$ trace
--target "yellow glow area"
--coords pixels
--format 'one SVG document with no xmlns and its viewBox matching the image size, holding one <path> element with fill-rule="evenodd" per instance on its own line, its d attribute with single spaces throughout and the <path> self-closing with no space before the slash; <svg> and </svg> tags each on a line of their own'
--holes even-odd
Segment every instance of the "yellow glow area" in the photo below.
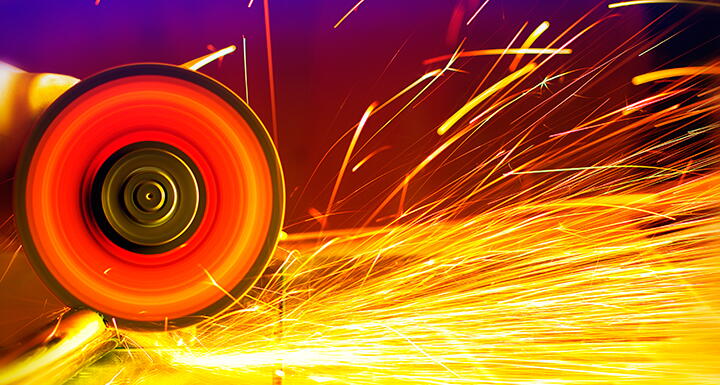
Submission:
<svg viewBox="0 0 720 385">
<path fill-rule="evenodd" d="M 191 70 L 197 70 L 210 63 L 214 61 L 235 51 L 237 46 L 232 45 L 216 51 L 209 54 L 182 64 L 181 66 L 187 68 Z"/>
<path fill-rule="evenodd" d="M 82 365 L 93 353 L 93 347 L 106 342 L 103 336 L 107 330 L 101 316 L 93 312 L 87 311 L 82 311 L 63 318 L 50 330 L 46 336 L 38 336 L 39 340 L 28 342 L 32 344 L 45 344 L 41 347 L 15 359 L 7 365 L 1 365 L 0 376 L 0 384 L 39 383 L 47 381 L 58 372 L 69 370 L 72 375 L 72 368 L 79 369 L 78 365 Z"/>
<path fill-rule="evenodd" d="M 544 32 L 548 29 L 550 25 L 548 21 L 543 21 L 528 37 L 525 42 L 521 46 L 520 50 L 528 49 L 537 39 Z M 517 67 L 524 53 L 518 53 L 514 58 L 509 67 L 509 71 L 514 71 Z"/>
<path fill-rule="evenodd" d="M 357 10 L 357 8 L 366 0 L 360 0 L 340 19 L 333 27 L 333 29 L 335 29 L 353 12 Z"/>
<path fill-rule="evenodd" d="M 632 82 L 634 85 L 638 85 L 658 80 L 674 77 L 704 75 L 720 75 L 720 66 L 700 66 L 696 67 L 686 67 L 666 69 L 652 72 L 636 76 L 632 78 Z"/>
<path fill-rule="evenodd" d="M 438 135 L 442 135 L 446 132 L 461 119 L 485 100 L 492 95 L 518 79 L 526 75 L 536 68 L 536 64 L 530 63 L 519 70 L 509 75 L 486 89 L 467 103 L 443 123 L 437 130 Z"/>
</svg>

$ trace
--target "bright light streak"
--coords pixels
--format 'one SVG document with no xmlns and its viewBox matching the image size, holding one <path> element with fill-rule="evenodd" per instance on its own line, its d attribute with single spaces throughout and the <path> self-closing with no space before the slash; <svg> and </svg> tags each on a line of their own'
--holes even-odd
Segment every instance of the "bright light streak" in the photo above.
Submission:
<svg viewBox="0 0 720 385">
<path fill-rule="evenodd" d="M 355 12 L 358 8 L 365 0 L 360 0 L 333 26 L 333 29 L 336 29 L 351 13 Z"/>
<path fill-rule="evenodd" d="M 242 39 L 243 43 L 243 70 L 244 74 L 245 94 L 245 103 L 249 104 L 249 88 L 248 77 L 247 58 L 246 37 L 243 35 Z"/>
<path fill-rule="evenodd" d="M 485 90 L 463 106 L 442 124 L 437 130 L 438 135 L 442 135 L 445 133 L 461 119 L 489 97 L 507 86 L 511 83 L 526 75 L 536 68 L 536 64 L 530 63 L 519 70 L 514 72 Z"/>
<path fill-rule="evenodd" d="M 358 162 L 356 164 L 352 169 L 352 172 L 354 172 L 358 169 L 370 159 L 379 153 L 385 150 L 387 150 L 391 148 L 391 146 L 382 146 L 369 154 Z"/>
<path fill-rule="evenodd" d="M 548 29 L 550 25 L 548 21 L 543 21 L 528 37 L 522 45 L 520 49 L 528 49 L 537 39 L 544 32 Z M 517 67 L 523 57 L 523 53 L 518 53 L 514 58 L 509 67 L 509 71 L 514 71 Z"/>
<path fill-rule="evenodd" d="M 268 84 L 270 96 L 272 132 L 272 135 L 275 145 L 278 146 L 278 136 L 277 115 L 276 96 L 274 72 L 271 38 L 270 19 L 270 12 L 268 0 L 263 0 L 264 18 L 265 31 L 268 77 Z"/>
<path fill-rule="evenodd" d="M 389 166 L 368 160 L 384 149 L 383 143 L 367 150 L 367 120 L 384 107 L 395 117 L 427 90 L 461 55 L 459 48 L 444 68 L 427 73 L 378 106 L 368 108 L 356 125 L 338 135 L 343 146 L 350 140 L 338 173 L 326 213 L 310 208 L 308 222 L 322 231 L 285 235 L 272 269 L 236 307 L 186 333 L 130 334 L 153 358 L 153 367 L 136 373 L 126 369 L 115 382 L 150 383 L 154 373 L 178 372 L 195 382 L 260 383 L 263 375 L 290 384 L 417 384 L 578 385 L 715 384 L 720 376 L 720 322 L 718 318 L 720 251 L 720 164 L 717 86 L 687 78 L 715 71 L 710 66 L 641 75 L 650 80 L 667 79 L 653 87 L 634 89 L 622 97 L 594 97 L 619 68 L 654 40 L 640 34 L 591 67 L 560 59 L 529 64 L 490 87 L 478 86 L 478 96 L 459 96 L 467 103 L 437 119 L 419 119 L 422 139 L 437 140 L 429 150 L 404 149 L 394 143 L 391 150 L 407 157 L 390 167 L 399 171 L 368 200 L 367 209 L 354 212 L 366 225 L 351 229 L 326 229 L 327 218 L 357 190 L 344 194 L 339 188 L 351 178 L 374 178 Z M 560 48 L 567 47 L 600 21 L 591 24 L 570 37 Z M 401 199 L 400 210 L 383 210 L 394 199 Z M 394 100 L 413 93 L 410 103 L 395 105 Z M 437 137 L 429 129 L 441 122 Z M 483 74 L 462 67 L 480 80 Z"/>
<path fill-rule="evenodd" d="M 198 70 L 206 65 L 227 55 L 235 51 L 237 46 L 232 45 L 222 49 L 201 57 L 185 63 L 180 66 L 187 68 L 191 70 Z"/>
<path fill-rule="evenodd" d="M 703 1 L 683 0 L 637 0 L 633 1 L 629 1 L 613 3 L 609 4 L 607 8 L 616 8 L 620 7 L 637 5 L 658 4 L 684 4 L 704 6 L 720 7 L 720 3 L 716 2 Z"/>
<path fill-rule="evenodd" d="M 634 85 L 638 85 L 658 80 L 674 77 L 704 75 L 720 75 L 720 66 L 703 66 L 699 67 L 686 67 L 666 69 L 652 72 L 636 76 L 632 78 L 632 82 Z"/>
<path fill-rule="evenodd" d="M 503 49 L 490 49 L 474 50 L 461 52 L 456 56 L 459 58 L 465 57 L 488 56 L 508 54 L 535 54 L 558 55 L 564 55 L 571 54 L 573 50 L 565 48 L 561 49 L 555 48 L 505 48 Z M 423 63 L 425 65 L 447 60 L 453 55 L 444 55 L 424 60 Z"/>
<path fill-rule="evenodd" d="M 370 116 L 377 105 L 374 101 L 366 110 L 361 118 L 361 119 L 350 142 L 341 166 L 326 209 L 325 212 L 325 216 L 330 215 L 338 190 L 348 164 L 352 153 L 358 140 L 360 134 Z"/>
<path fill-rule="evenodd" d="M 466 25 L 470 25 L 472 22 L 487 4 L 489 1 L 490 0 L 485 0 L 470 18 L 467 22 Z"/>
</svg>

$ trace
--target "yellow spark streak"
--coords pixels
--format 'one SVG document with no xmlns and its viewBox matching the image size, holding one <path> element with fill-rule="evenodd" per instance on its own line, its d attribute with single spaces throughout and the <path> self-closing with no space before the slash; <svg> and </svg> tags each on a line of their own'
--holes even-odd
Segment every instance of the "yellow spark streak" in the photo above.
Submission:
<svg viewBox="0 0 720 385">
<path fill-rule="evenodd" d="M 330 215 L 333 204 L 346 169 L 350 159 L 350 157 L 362 130 L 370 115 L 377 105 L 374 101 L 366 110 L 361 119 L 357 127 L 347 150 L 334 186 L 324 215 Z"/>
<path fill-rule="evenodd" d="M 435 69 L 437 70 L 430 71 L 426 73 L 419 78 L 415 81 L 396 94 L 381 105 L 375 110 L 376 112 L 380 110 L 385 107 L 393 101 L 400 97 L 424 81 L 431 78 L 439 76 L 443 70 L 441 69 Z M 452 70 L 449 67 L 448 70 Z"/>
<path fill-rule="evenodd" d="M 155 334 L 127 332 L 152 358 L 146 366 L 134 360 L 114 365 L 128 368 L 115 381 L 129 384 L 162 383 L 261 383 L 394 385 L 441 384 L 565 385 L 715 384 L 720 376 L 720 281 L 716 280 L 720 264 L 720 161 L 717 140 L 717 90 L 701 82 L 686 87 L 687 79 L 675 79 L 632 100 L 581 98 L 599 118 L 543 120 L 548 113 L 526 98 L 560 72 L 574 85 L 591 77 L 601 83 L 603 68 L 552 68 L 536 86 L 522 78 L 544 66 L 541 62 L 502 86 L 501 96 L 451 114 L 449 129 L 477 114 L 475 119 L 452 132 L 389 185 L 391 193 L 369 203 L 373 219 L 392 198 L 408 191 L 408 182 L 422 170 L 442 173 L 446 164 L 430 164 L 453 144 L 458 153 L 448 157 L 448 162 L 467 161 L 468 169 L 445 183 L 426 185 L 424 196 L 410 190 L 402 217 L 386 226 L 289 234 L 284 240 L 264 279 L 231 310 L 191 330 Z M 529 102 L 529 111 L 516 118 L 517 125 L 496 140 L 487 155 L 457 145 L 509 107 L 525 108 L 515 101 Z M 367 120 L 385 104 L 367 112 L 342 138 L 353 135 L 340 175 L 360 151 L 359 136 Z M 547 138 L 534 127 L 552 122 L 551 132 L 577 133 L 575 138 Z M 665 100 L 672 106 L 641 114 L 630 113 Z M 676 121 L 683 123 L 658 131 L 659 125 Z M 570 91 L 583 96 L 584 86 Z M 549 105 L 551 111 L 564 103 Z"/>
<path fill-rule="evenodd" d="M 18 246 L 14 253 L 12 255 L 8 264 L 3 273 L 0 277 L 0 282 L 2 282 L 5 278 L 10 269 L 14 263 L 19 253 L 22 249 L 22 245 Z"/>
<path fill-rule="evenodd" d="M 377 154 L 383 151 L 391 148 L 391 146 L 382 146 L 369 154 L 361 160 L 352 168 L 352 172 L 356 172 L 362 165 Z"/>
<path fill-rule="evenodd" d="M 191 70 L 198 70 L 204 66 L 235 51 L 237 46 L 231 45 L 222 49 L 196 59 L 192 60 L 181 65 L 181 66 Z"/>
<path fill-rule="evenodd" d="M 572 53 L 572 49 L 562 48 L 564 49 L 552 48 L 508 48 L 506 49 L 487 49 L 467 51 L 461 52 L 455 56 L 459 58 L 466 57 L 487 56 L 509 54 L 536 54 L 559 55 L 566 55 Z M 447 60 L 454 55 L 445 55 L 432 58 L 422 61 L 425 65 Z"/>
<path fill-rule="evenodd" d="M 225 295 L 230 298 L 235 302 L 236 298 L 230 293 L 226 290 L 220 285 L 217 282 L 212 276 L 208 270 L 201 266 L 200 266 L 202 270 L 208 278 L 211 284 L 218 289 Z"/>
<path fill-rule="evenodd" d="M 486 5 L 489 1 L 490 0 L 485 0 L 471 17 L 467 22 L 466 25 L 470 25 L 470 24 L 482 10 Z"/>
<path fill-rule="evenodd" d="M 608 5 L 608 8 L 616 8 L 620 7 L 637 5 L 654 4 L 685 4 L 705 6 L 709 6 L 720 7 L 720 3 L 716 2 L 701 1 L 685 0 L 636 0 L 634 1 L 630 1 L 614 3 Z"/>
<path fill-rule="evenodd" d="M 357 10 L 357 8 L 366 0 L 361 0 L 353 6 L 334 26 L 333 29 L 336 29 L 351 13 Z"/>
<path fill-rule="evenodd" d="M 701 66 L 697 67 L 685 67 L 668 69 L 656 71 L 636 76 L 632 78 L 632 82 L 634 85 L 638 85 L 666 78 L 686 76 L 705 75 L 720 75 L 720 66 Z"/>
<path fill-rule="evenodd" d="M 684 171 L 669 168 L 661 167 L 637 165 L 607 165 L 603 166 L 574 167 L 569 168 L 540 170 L 518 171 L 507 172 L 505 175 L 520 175 L 549 173 L 594 170 L 605 170 L 629 168 L 646 169 L 663 171 L 667 171 L 673 173 L 681 173 Z"/>
<path fill-rule="evenodd" d="M 528 37 L 522 45 L 520 49 L 528 49 L 537 39 L 544 32 L 548 29 L 550 25 L 548 21 L 543 21 Z M 514 71 L 517 67 L 524 54 L 518 53 L 514 58 L 509 67 L 509 71 Z"/>
<path fill-rule="evenodd" d="M 448 65 L 443 69 L 437 69 L 426 73 L 412 83 L 401 91 L 397 93 L 374 110 L 371 115 L 378 112 L 390 104 L 395 100 L 411 90 L 427 79 L 431 78 L 435 78 L 441 75 L 445 69 L 449 69 Z M 310 180 L 314 176 L 317 171 L 328 155 L 343 139 L 357 128 L 357 124 L 348 130 L 339 138 L 335 142 L 327 151 L 311 174 Z M 413 99 L 414 101 L 427 87 L 426 85 Z M 378 133 L 376 132 L 373 137 Z"/>
<path fill-rule="evenodd" d="M 446 132 L 473 109 L 486 99 L 498 91 L 504 88 L 511 83 L 529 73 L 536 68 L 536 64 L 531 63 L 506 77 L 485 90 L 466 104 L 456 112 L 440 126 L 437 130 L 438 135 L 442 135 Z"/>
<path fill-rule="evenodd" d="M 485 99 L 494 93 L 516 80 L 526 75 L 536 68 L 536 64 L 530 63 L 522 68 L 512 73 L 484 91 L 465 105 L 441 125 L 437 131 L 441 136 L 445 132 Z M 448 139 L 439 146 L 409 173 L 403 180 L 378 206 L 369 217 L 364 226 L 367 226 L 390 201 L 407 186 L 412 179 L 440 154 L 458 140 L 466 135 L 474 126 L 471 125 L 460 131 Z"/>
</svg>

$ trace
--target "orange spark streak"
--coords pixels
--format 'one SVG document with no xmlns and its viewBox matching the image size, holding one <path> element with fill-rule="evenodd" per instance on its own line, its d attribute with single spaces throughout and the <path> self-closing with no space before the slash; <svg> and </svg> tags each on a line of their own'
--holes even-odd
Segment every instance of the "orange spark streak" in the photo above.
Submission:
<svg viewBox="0 0 720 385">
<path fill-rule="evenodd" d="M 371 116 L 381 110 L 395 100 L 400 97 L 425 80 L 434 77 L 439 76 L 444 70 L 438 69 L 429 72 L 425 74 L 408 86 L 383 103 L 372 112 Z M 328 150 L 318 163 L 318 164 L 313 171 L 310 177 L 312 179 L 321 165 L 332 150 L 353 130 L 357 128 L 357 124 L 349 129 L 342 135 L 330 146 Z"/>
<path fill-rule="evenodd" d="M 247 59 L 246 38 L 243 34 L 242 40 L 243 42 L 243 65 L 244 73 L 245 93 L 245 97 L 246 95 L 245 101 L 248 105 L 249 103 L 249 87 L 248 80 Z"/>
<path fill-rule="evenodd" d="M 208 64 L 229 54 L 236 50 L 236 45 L 231 45 L 222 49 L 196 59 L 192 60 L 181 65 L 181 67 L 196 71 Z"/>
<path fill-rule="evenodd" d="M 463 57 L 488 56 L 507 54 L 546 54 L 550 55 L 561 54 L 571 54 L 572 50 L 567 48 L 563 49 L 553 48 L 508 48 L 506 49 L 489 49 L 475 50 L 462 52 L 456 55 L 458 58 Z M 422 64 L 426 65 L 446 60 L 454 56 L 450 54 L 424 60 Z"/>
<path fill-rule="evenodd" d="M 201 268 L 208 278 L 211 284 L 219 290 L 225 295 L 232 299 L 235 303 L 236 299 L 231 293 L 230 293 L 220 285 L 217 282 L 212 276 L 208 270 L 201 266 L 198 267 L 202 267 Z"/>
<path fill-rule="evenodd" d="M 0 277 L 0 282 L 2 282 L 5 278 L 8 272 L 12 266 L 18 255 L 18 254 L 22 248 L 22 246 L 18 246 L 18 247 L 13 254 L 6 268 L 3 273 Z"/>
<path fill-rule="evenodd" d="M 252 5 L 254 1 L 255 0 L 250 0 L 248 4 L 248 8 L 250 8 Z"/>
<path fill-rule="evenodd" d="M 504 49 L 504 52 L 499 55 L 489 70 L 485 74 L 482 80 L 481 80 L 473 91 L 472 95 L 474 95 L 481 89 L 485 82 L 490 76 L 512 45 L 513 45 L 527 25 L 527 22 L 524 22 L 517 32 Z"/>
<path fill-rule="evenodd" d="M 539 36 L 549 28 L 549 21 L 544 21 L 533 31 L 521 46 L 521 49 L 528 49 L 536 40 Z M 509 67 L 509 71 L 514 71 L 517 67 L 524 54 L 520 53 L 515 56 Z"/>
<path fill-rule="evenodd" d="M 701 66 L 699 67 L 685 67 L 668 69 L 656 71 L 633 77 L 631 82 L 635 85 L 638 85 L 662 79 L 673 77 L 703 75 L 720 75 L 720 66 Z"/>
<path fill-rule="evenodd" d="M 440 126 L 437 130 L 438 135 L 442 135 L 446 132 L 462 118 L 483 101 L 498 91 L 502 89 L 514 81 L 525 75 L 534 69 L 537 65 L 530 63 L 521 69 L 511 74 L 487 89 L 473 99 L 455 113 Z"/>
<path fill-rule="evenodd" d="M 467 22 L 466 25 L 470 25 L 470 24 L 482 10 L 486 5 L 489 1 L 490 0 L 485 0 L 481 5 L 471 17 Z"/>
<path fill-rule="evenodd" d="M 621 111 L 622 115 L 626 115 L 646 107 L 652 104 L 669 98 L 685 91 L 684 89 L 683 89 L 670 92 L 666 92 L 655 95 L 649 97 L 639 101 L 631 104 L 626 107 Z"/>
<path fill-rule="evenodd" d="M 357 8 L 366 0 L 361 0 L 345 14 L 334 26 L 333 29 L 336 29 L 351 13 L 357 10 Z"/>
<path fill-rule="evenodd" d="M 357 163 L 352 169 L 352 172 L 354 172 L 362 166 L 366 162 L 377 154 L 383 151 L 391 148 L 392 147 L 387 145 L 379 148 L 372 152 L 364 158 L 358 162 Z"/>
<path fill-rule="evenodd" d="M 720 7 L 720 3 L 716 2 L 701 1 L 685 0 L 637 0 L 635 1 L 630 1 L 614 3 L 608 5 L 608 8 L 616 8 L 620 7 L 636 5 L 655 4 L 684 4 L 705 6 L 709 6 Z"/>
<path fill-rule="evenodd" d="M 472 130 L 476 126 L 470 125 L 457 133 L 444 142 L 414 168 L 392 192 L 382 201 L 368 218 L 362 226 L 367 226 L 387 205 L 410 181 L 413 178 L 439 155 L 454 143 Z M 459 111 L 449 118 L 438 130 L 438 132 L 444 132 L 468 113 L 482 101 L 493 93 L 514 81 L 526 75 L 536 68 L 537 64 L 530 63 L 519 70 L 512 73 L 492 86 L 462 107 Z"/>
<path fill-rule="evenodd" d="M 324 228 L 326 224 L 327 220 L 327 216 L 322 214 L 320 211 L 313 207 L 312 207 L 308 209 L 308 212 L 312 217 L 314 219 Z"/>
<path fill-rule="evenodd" d="M 273 65 L 270 25 L 270 21 L 268 0 L 263 0 L 266 45 L 268 72 L 269 87 L 271 107 L 272 131 L 273 135 L 273 140 L 276 146 L 278 145 L 277 109 L 276 104 L 275 85 Z"/>
<path fill-rule="evenodd" d="M 359 137 L 361 131 L 375 107 L 378 105 L 374 101 L 367 109 L 363 115 L 358 125 L 352 138 L 341 167 L 328 203 L 325 213 L 325 215 L 330 215 L 332 207 L 343 176 L 350 159 L 350 157 Z"/>
</svg>

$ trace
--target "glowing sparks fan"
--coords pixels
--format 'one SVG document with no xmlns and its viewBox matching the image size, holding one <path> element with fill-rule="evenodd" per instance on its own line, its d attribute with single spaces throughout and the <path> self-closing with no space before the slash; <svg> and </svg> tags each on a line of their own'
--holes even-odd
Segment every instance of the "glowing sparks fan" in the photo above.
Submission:
<svg viewBox="0 0 720 385">
<path fill-rule="evenodd" d="M 284 209 L 284 186 L 277 153 L 263 125 L 250 108 L 231 91 L 210 78 L 192 70 L 205 63 L 199 60 L 181 67 L 162 64 L 136 64 L 111 69 L 81 81 L 58 98 L 41 117 L 22 154 L 16 174 L 15 209 L 19 231 L 28 257 L 45 282 L 70 306 L 94 309 L 124 327 L 150 329 L 189 325 L 221 310 L 255 283 L 276 246 Z"/>
</svg>

